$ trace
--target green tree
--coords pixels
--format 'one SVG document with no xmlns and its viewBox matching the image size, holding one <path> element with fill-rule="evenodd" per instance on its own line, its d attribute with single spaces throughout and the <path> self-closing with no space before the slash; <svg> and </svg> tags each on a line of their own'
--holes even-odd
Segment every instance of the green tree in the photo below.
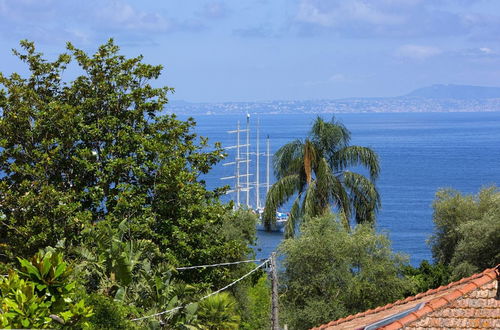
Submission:
<svg viewBox="0 0 500 330">
<path fill-rule="evenodd" d="M 451 276 L 450 267 L 439 263 L 433 264 L 429 263 L 427 260 L 423 260 L 417 268 L 410 265 L 406 265 L 403 270 L 405 276 L 409 279 L 412 284 L 405 296 L 410 296 L 445 285 L 451 282 Z"/>
<path fill-rule="evenodd" d="M 313 217 L 328 213 L 332 206 L 342 214 L 344 226 L 348 228 L 351 217 L 358 223 L 375 222 L 375 212 L 381 203 L 374 183 L 379 174 L 378 156 L 370 148 L 350 145 L 350 132 L 340 123 L 333 118 L 329 123 L 318 117 L 315 121 L 308 136 L 305 140 L 296 140 L 281 147 L 276 153 L 273 160 L 274 170 L 277 181 L 270 190 L 267 196 L 264 217 L 265 224 L 268 230 L 275 219 L 275 210 L 292 197 L 296 196 L 292 206 L 286 230 L 287 236 L 293 236 L 297 219 L 304 217 Z M 347 169 L 356 166 L 367 167 L 369 178 Z"/>
<path fill-rule="evenodd" d="M 261 330 L 270 329 L 271 325 L 270 323 L 271 297 L 270 286 L 266 275 L 261 275 L 253 286 L 249 286 L 246 291 L 247 300 L 245 306 L 242 306 L 246 309 L 242 315 L 241 329 L 256 330 Z"/>
<path fill-rule="evenodd" d="M 433 206 L 434 210 L 433 219 L 435 226 L 434 234 L 431 236 L 430 243 L 435 261 L 451 267 L 453 278 L 457 279 L 494 266 L 500 263 L 500 222 L 500 192 L 497 187 L 483 188 L 477 195 L 462 195 L 457 190 L 447 189 L 438 191 Z"/>
<path fill-rule="evenodd" d="M 406 262 L 405 258 L 392 252 L 388 238 L 376 232 L 370 224 L 361 224 L 348 232 L 334 215 L 321 216 L 302 223 L 300 236 L 294 239 L 285 240 L 279 248 L 284 257 L 283 262 L 284 271 L 280 275 L 280 283 L 284 286 L 280 298 L 283 309 L 283 323 L 287 323 L 291 329 L 306 329 L 348 315 L 386 304 L 401 298 L 408 288 L 408 282 L 402 275 L 402 267 Z"/>
<path fill-rule="evenodd" d="M 167 102 L 167 94 L 173 90 L 168 87 L 155 88 L 152 83 L 161 73 L 161 67 L 142 63 L 142 57 L 128 58 L 119 54 L 119 48 L 111 40 L 90 55 L 68 43 L 66 52 L 52 61 L 46 60 L 31 42 L 21 41 L 21 51 L 13 51 L 16 56 L 27 65 L 28 73 L 26 77 L 14 73 L 7 77 L 0 73 L 0 226 L 0 262 L 13 262 L 15 256 L 30 256 L 39 249 L 65 239 L 67 248 L 80 245 L 86 237 L 96 237 L 103 227 L 117 228 L 125 219 L 129 229 L 121 240 L 140 239 L 152 240 L 162 253 L 157 259 L 167 260 L 179 265 L 189 265 L 238 260 L 248 252 L 247 247 L 219 234 L 230 206 L 221 204 L 218 198 L 223 190 L 208 191 L 200 177 L 225 155 L 219 144 L 209 145 L 207 140 L 192 133 L 195 120 L 180 121 L 173 115 L 160 115 Z M 186 280 L 214 283 L 222 277 L 208 269 L 203 276 L 187 276 Z M 82 74 L 73 79 L 63 79 L 65 70 L 70 68 Z"/>
<path fill-rule="evenodd" d="M 47 59 L 28 41 L 21 41 L 21 50 L 13 52 L 27 67 L 28 75 L 0 75 L 0 269 L 8 269 L 18 257 L 26 257 L 49 245 L 63 247 L 81 272 L 77 278 L 95 298 L 96 293 L 105 296 L 98 316 L 94 318 L 94 325 L 98 327 L 108 306 L 108 297 L 128 307 L 114 316 L 123 320 L 124 313 L 145 315 L 195 301 L 203 291 L 224 286 L 248 271 L 250 264 L 176 272 L 171 269 L 176 267 L 242 260 L 253 253 L 249 246 L 255 239 L 255 216 L 243 211 L 233 212 L 230 205 L 222 204 L 219 199 L 224 189 L 208 190 L 201 176 L 225 156 L 220 144 L 209 145 L 208 140 L 193 133 L 195 119 L 178 120 L 175 115 L 162 115 L 171 87 L 153 87 L 163 68 L 142 63 L 142 57 L 127 58 L 119 53 L 119 49 L 111 39 L 90 55 L 68 43 L 66 52 L 52 61 Z M 164 322 L 182 325 L 196 323 L 196 304 L 191 304 L 174 315 L 164 315 Z M 78 74 L 75 78 L 63 78 L 67 69 Z"/>
</svg>

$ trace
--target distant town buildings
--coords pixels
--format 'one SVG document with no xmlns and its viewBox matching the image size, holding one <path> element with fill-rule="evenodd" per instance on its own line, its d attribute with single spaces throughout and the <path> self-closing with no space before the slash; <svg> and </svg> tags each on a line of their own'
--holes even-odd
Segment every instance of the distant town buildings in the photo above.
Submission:
<svg viewBox="0 0 500 330">
<path fill-rule="evenodd" d="M 399 112 L 489 112 L 500 111 L 500 98 L 457 99 L 455 98 L 445 99 L 409 97 L 396 97 L 392 98 L 356 98 L 332 100 L 298 101 L 240 102 L 206 103 L 172 102 L 166 106 L 166 112 L 191 115 L 210 114 L 275 114 L 336 113 L 368 113 Z"/>
</svg>

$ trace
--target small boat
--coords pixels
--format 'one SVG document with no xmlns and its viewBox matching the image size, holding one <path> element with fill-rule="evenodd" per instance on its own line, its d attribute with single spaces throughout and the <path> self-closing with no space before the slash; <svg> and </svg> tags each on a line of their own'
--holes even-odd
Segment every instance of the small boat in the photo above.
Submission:
<svg viewBox="0 0 500 330">
<path fill-rule="evenodd" d="M 279 231 L 280 232 L 284 232 L 287 221 L 288 221 L 289 215 L 288 213 L 281 212 L 277 211 L 276 214 L 276 219 L 275 223 L 271 225 L 270 231 L 275 232 Z M 265 231 L 266 229 L 264 225 L 262 217 L 263 215 L 264 210 L 263 209 L 259 209 L 258 208 L 257 213 L 259 217 L 259 221 L 257 224 L 257 230 L 261 231 Z"/>
</svg>

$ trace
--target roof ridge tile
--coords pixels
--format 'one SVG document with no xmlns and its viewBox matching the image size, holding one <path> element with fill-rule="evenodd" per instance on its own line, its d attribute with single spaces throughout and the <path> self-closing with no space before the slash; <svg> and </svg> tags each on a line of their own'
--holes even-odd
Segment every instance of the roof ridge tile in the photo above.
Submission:
<svg viewBox="0 0 500 330">
<path fill-rule="evenodd" d="M 425 303 L 425 307 L 430 307 L 433 311 L 443 307 L 449 304 L 459 298 L 471 292 L 485 284 L 493 280 L 498 278 L 499 272 L 500 264 L 495 267 L 488 269 L 482 272 L 469 277 L 470 283 L 469 283 L 461 288 L 458 288 L 447 294 L 441 297 L 435 298 Z M 403 327 L 408 324 L 414 321 L 413 317 L 409 317 L 408 315 L 396 321 Z M 414 313 L 420 315 L 417 319 L 431 312 L 432 311 L 424 311 L 424 308 L 422 308 Z M 395 323 L 394 322 L 384 327 L 379 328 L 382 329 L 395 329 L 392 327 L 388 327 Z M 493 273 L 495 274 L 494 278 L 488 275 Z M 443 304 L 443 300 L 445 301 Z"/>
<path fill-rule="evenodd" d="M 395 301 L 395 302 L 362 312 L 344 317 L 319 326 L 312 329 L 323 329 L 349 321 L 355 318 L 362 317 L 378 312 L 389 309 L 395 306 L 410 302 L 432 294 L 452 288 L 452 287 L 461 285 L 467 282 L 472 282 L 462 287 L 458 288 L 442 297 L 436 298 L 426 303 L 421 309 L 406 316 L 397 321 L 383 327 L 380 329 L 399 329 L 393 327 L 394 324 L 399 323 L 403 326 L 411 320 L 404 323 L 399 322 L 404 320 L 414 313 L 418 314 L 422 313 L 420 317 L 457 299 L 462 296 L 495 279 L 500 276 L 500 264 L 495 267 L 487 269 L 482 272 L 474 274 L 470 276 L 437 288 L 428 290 L 425 292 L 419 294 Z M 440 298 L 444 298 L 444 303 L 437 304 L 435 308 L 428 305 L 435 300 L 439 302 Z M 425 307 L 429 307 L 431 311 L 424 312 Z"/>
</svg>

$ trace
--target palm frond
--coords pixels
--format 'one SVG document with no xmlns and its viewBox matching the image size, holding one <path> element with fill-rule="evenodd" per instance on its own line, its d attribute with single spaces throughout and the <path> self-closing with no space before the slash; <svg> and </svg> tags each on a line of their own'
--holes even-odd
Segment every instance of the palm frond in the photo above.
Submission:
<svg viewBox="0 0 500 330">
<path fill-rule="evenodd" d="M 350 192 L 350 201 L 352 206 L 355 211 L 355 219 L 356 223 L 368 222 L 373 223 L 375 219 L 375 214 L 380 206 L 380 197 L 374 184 L 364 176 L 360 174 L 352 172 L 344 172 L 343 176 L 344 178 L 344 183 Z"/>
<path fill-rule="evenodd" d="M 324 121 L 321 117 L 317 117 L 311 129 L 310 134 L 311 138 L 318 147 L 319 150 L 323 151 L 325 155 L 330 154 L 334 152 L 339 149 L 343 148 L 349 144 L 350 138 L 350 133 L 344 125 L 337 121 L 333 116 L 330 122 Z"/>
<path fill-rule="evenodd" d="M 326 159 L 322 158 L 317 170 L 318 192 L 322 197 L 320 200 L 324 208 L 328 208 L 329 204 L 332 203 L 334 207 L 343 213 L 348 217 L 351 213 L 349 197 L 344 187 L 338 177 L 336 177 Z"/>
<path fill-rule="evenodd" d="M 340 210 L 339 215 L 340 221 L 344 228 L 345 228 L 349 233 L 351 229 L 349 219 L 346 215 L 344 211 L 342 210 Z"/>
<path fill-rule="evenodd" d="M 380 172 L 379 162 L 378 155 L 372 150 L 370 148 L 358 146 L 348 146 L 341 149 L 336 152 L 331 156 L 330 161 L 332 167 L 335 171 L 339 172 L 350 166 L 356 166 L 361 165 L 367 168 L 369 171 L 371 179 L 373 180 L 377 179 Z"/>
<path fill-rule="evenodd" d="M 263 216 L 264 223 L 266 230 L 270 229 L 272 224 L 274 224 L 276 220 L 276 211 L 278 207 L 282 205 L 292 196 L 296 193 L 301 191 L 303 185 L 299 173 L 294 175 L 289 175 L 278 180 L 270 189 L 267 195 L 266 199 L 266 203 Z"/>
<path fill-rule="evenodd" d="M 292 237 L 297 220 L 304 218 L 318 216 L 334 208 L 339 212 L 344 226 L 349 230 L 349 220 L 353 215 L 357 223 L 375 221 L 375 213 L 380 205 L 380 198 L 373 182 L 379 177 L 380 169 L 377 154 L 369 148 L 357 146 L 349 146 L 351 132 L 333 117 L 329 123 L 317 116 L 308 136 L 304 141 L 296 140 L 280 148 L 273 159 L 275 172 L 278 181 L 272 187 L 267 197 L 264 215 L 264 223 L 268 231 L 274 222 L 276 209 L 289 199 L 293 194 L 299 193 L 292 206 L 292 212 L 287 225 L 287 237 Z M 363 166 L 369 171 L 369 179 L 359 174 L 346 171 L 351 166 Z"/>
<path fill-rule="evenodd" d="M 285 233 L 285 238 L 293 238 L 295 234 L 295 227 L 296 229 L 297 222 L 301 217 L 301 213 L 300 202 L 301 194 L 298 194 L 292 205 L 287 223 L 286 222 Z"/>
<path fill-rule="evenodd" d="M 299 171 L 295 166 L 291 168 L 290 165 L 297 164 L 297 160 L 301 160 L 303 157 L 303 142 L 298 139 L 284 145 L 274 154 L 273 159 L 273 166 L 275 175 L 278 180 L 288 175 L 295 173 Z"/>
<path fill-rule="evenodd" d="M 314 217 L 318 215 L 319 204 L 317 200 L 318 195 L 316 190 L 317 184 L 317 180 L 313 180 L 308 186 L 305 192 L 305 194 L 302 205 L 302 212 L 305 217 Z"/>
</svg>

